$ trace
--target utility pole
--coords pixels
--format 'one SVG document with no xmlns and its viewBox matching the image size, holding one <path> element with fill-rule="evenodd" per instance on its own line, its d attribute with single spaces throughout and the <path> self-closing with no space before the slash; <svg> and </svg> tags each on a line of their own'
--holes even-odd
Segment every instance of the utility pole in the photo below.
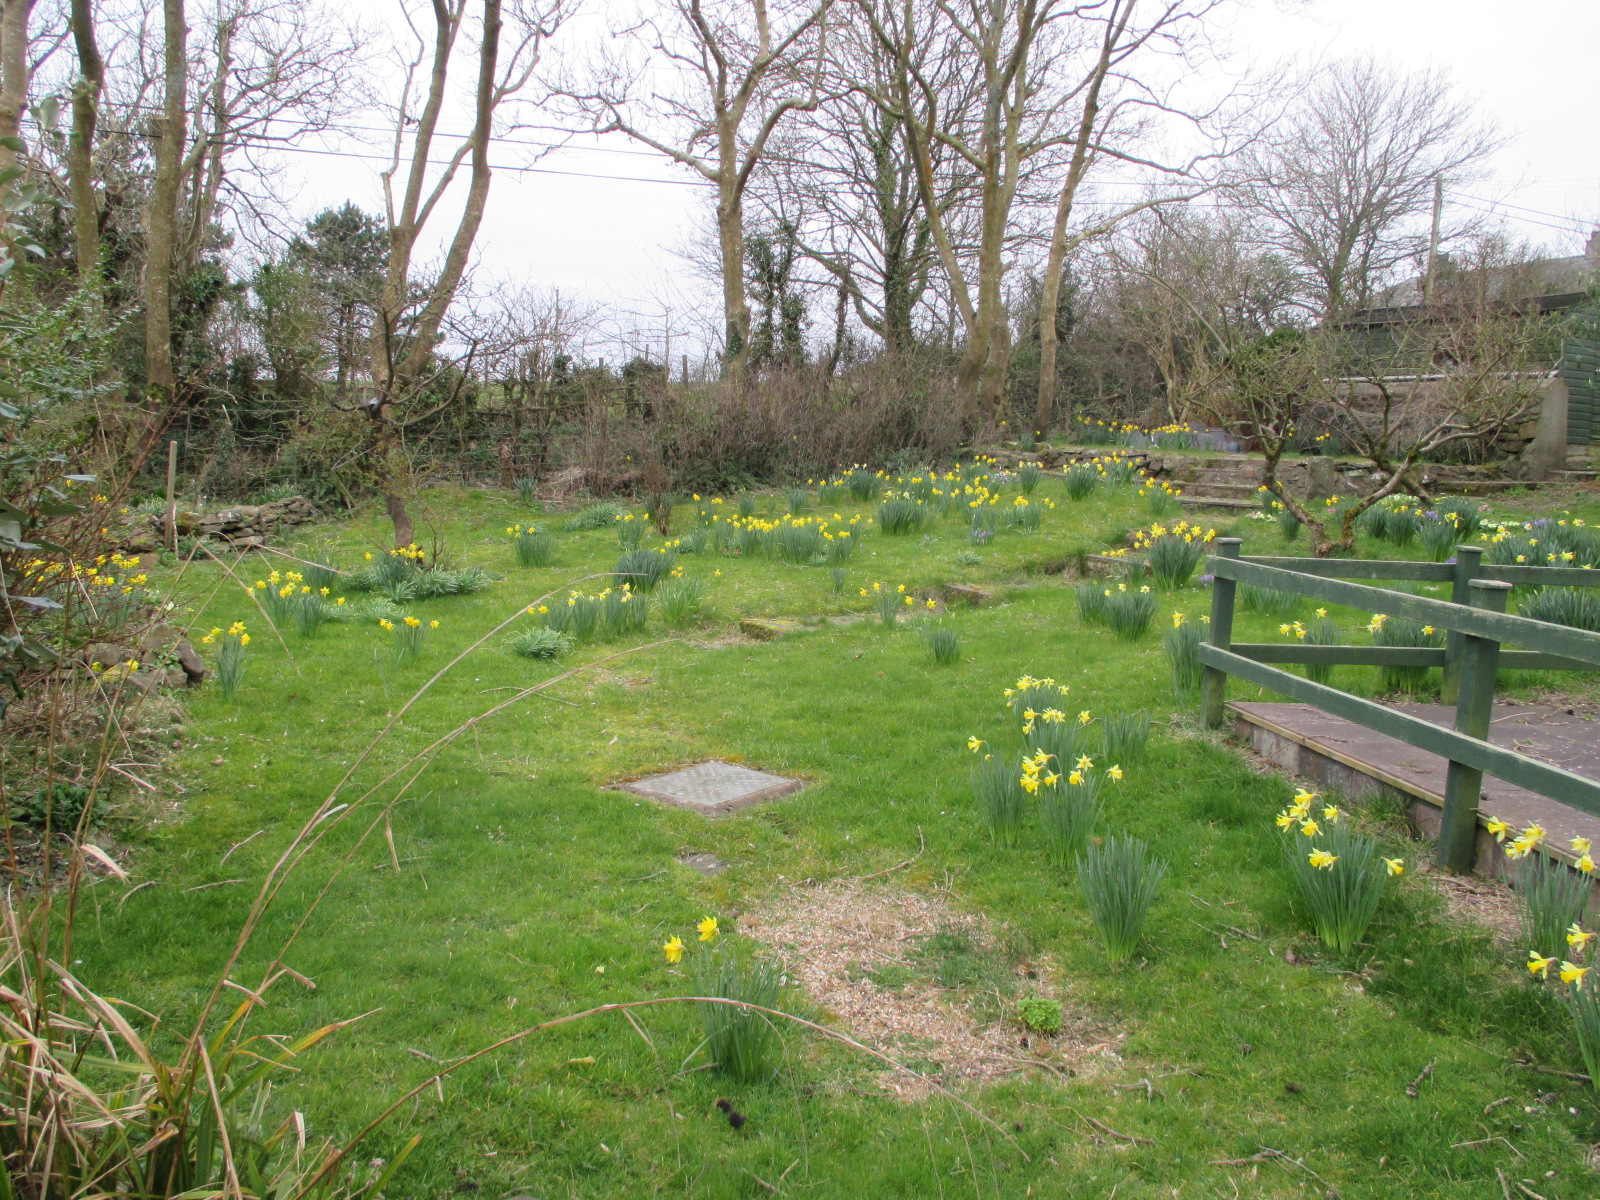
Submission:
<svg viewBox="0 0 1600 1200">
<path fill-rule="evenodd" d="M 1431 230 L 1423 288 L 1422 305 L 1427 306 L 1433 303 L 1435 276 L 1442 217 L 1443 195 L 1442 176 L 1435 175 Z"/>
</svg>

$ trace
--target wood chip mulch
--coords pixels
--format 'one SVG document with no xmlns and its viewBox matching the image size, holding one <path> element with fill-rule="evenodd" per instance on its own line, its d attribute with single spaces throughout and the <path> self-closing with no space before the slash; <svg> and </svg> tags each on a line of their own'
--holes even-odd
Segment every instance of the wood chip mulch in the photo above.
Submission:
<svg viewBox="0 0 1600 1200">
<path fill-rule="evenodd" d="M 901 987 L 880 987 L 867 976 L 894 967 L 914 967 L 920 941 L 944 930 L 960 929 L 972 939 L 994 947 L 994 934 L 983 918 L 957 912 L 943 899 L 890 887 L 871 887 L 849 881 L 799 886 L 740 916 L 740 930 L 774 950 L 816 1003 L 853 1038 L 946 1084 L 956 1078 L 984 1082 L 1027 1071 L 1070 1078 L 1097 1064 L 1116 1064 L 1119 1039 L 1063 1002 L 1065 1021 L 1060 1034 L 1047 1038 L 1027 1031 L 1012 1021 L 983 1020 L 974 1013 L 962 995 L 916 973 Z M 917 1074 L 891 1069 L 880 1076 L 881 1087 L 910 1100 L 926 1094 L 929 1086 Z M 1062 999 L 1043 965 L 1033 962 L 1015 965 L 1025 991 Z"/>
</svg>

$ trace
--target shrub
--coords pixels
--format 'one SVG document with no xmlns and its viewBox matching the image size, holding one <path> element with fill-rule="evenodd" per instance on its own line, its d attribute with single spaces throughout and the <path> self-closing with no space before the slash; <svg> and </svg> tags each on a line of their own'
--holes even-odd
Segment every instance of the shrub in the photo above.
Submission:
<svg viewBox="0 0 1600 1200">
<path fill-rule="evenodd" d="M 877 521 L 879 530 L 886 535 L 895 536 L 925 531 L 931 519 L 931 513 L 925 505 L 906 495 L 896 495 L 885 500 L 879 507 Z"/>
<path fill-rule="evenodd" d="M 1020 1023 L 1029 1030 L 1049 1036 L 1054 1036 L 1060 1032 L 1064 1023 L 1064 1012 L 1058 1000 L 1040 996 L 1026 996 L 1017 1003 L 1017 1016 Z"/>
<path fill-rule="evenodd" d="M 987 753 L 971 770 L 971 785 L 981 816 L 995 843 L 1003 847 L 1014 847 L 1017 843 L 1026 807 L 1026 795 L 1022 786 L 1022 762 Z"/>
<path fill-rule="evenodd" d="M 540 660 L 553 660 L 571 651 L 576 643 L 571 635 L 546 626 L 535 626 L 515 634 L 508 643 L 512 653 L 525 658 Z"/>
<path fill-rule="evenodd" d="M 1383 860 L 1374 841 L 1355 831 L 1336 807 L 1329 805 L 1314 812 L 1315 795 L 1301 792 L 1295 803 L 1277 817 L 1284 851 L 1314 931 L 1325 946 L 1337 952 L 1351 951 L 1365 934 L 1386 889 L 1388 876 L 1404 869 L 1400 860 Z"/>
<path fill-rule="evenodd" d="M 674 578 L 664 583 L 656 590 L 655 599 L 665 623 L 675 628 L 691 623 L 699 617 L 706 595 L 706 586 L 703 580 L 684 578 Z"/>
<path fill-rule="evenodd" d="M 1135 762 L 1143 757 L 1147 749 L 1151 725 L 1149 711 L 1141 710 L 1134 713 L 1109 716 L 1102 720 L 1102 751 L 1106 759 L 1115 764 L 1125 764 Z"/>
<path fill-rule="evenodd" d="M 636 550 L 625 553 L 618 559 L 614 569 L 617 587 L 627 585 L 632 592 L 650 593 L 661 580 L 671 574 L 677 565 L 678 554 L 676 548 L 661 548 L 656 550 Z"/>
<path fill-rule="evenodd" d="M 1532 592 L 1517 603 L 1517 615 L 1528 618 L 1600 633 L 1600 592 L 1586 588 L 1545 587 Z"/>
<path fill-rule="evenodd" d="M 1087 499 L 1094 491 L 1100 482 L 1100 475 L 1090 464 L 1078 463 L 1066 471 L 1064 478 L 1067 495 L 1072 501 L 1082 501 Z"/>
<path fill-rule="evenodd" d="M 960 640 L 957 631 L 941 621 L 926 623 L 922 632 L 924 642 L 933 661 L 940 665 L 951 665 L 960 660 Z"/>
<path fill-rule="evenodd" d="M 1197 623 L 1189 623 L 1182 612 L 1174 612 L 1172 627 L 1163 635 L 1163 647 L 1171 669 L 1174 694 L 1179 703 L 1186 703 L 1198 689 L 1205 669 L 1199 659 L 1199 648 L 1202 641 L 1201 631 Z"/>
<path fill-rule="evenodd" d="M 563 527 L 568 531 L 576 532 L 597 530 L 610 527 L 626 514 L 621 506 L 613 502 L 601 502 L 586 508 L 566 520 Z"/>
<path fill-rule="evenodd" d="M 1123 962 L 1131 957 L 1140 940 L 1146 917 L 1158 894 L 1167 866 L 1152 856 L 1144 843 L 1125 833 L 1091 845 L 1077 859 L 1078 872 L 1093 922 L 1112 962 Z"/>
</svg>

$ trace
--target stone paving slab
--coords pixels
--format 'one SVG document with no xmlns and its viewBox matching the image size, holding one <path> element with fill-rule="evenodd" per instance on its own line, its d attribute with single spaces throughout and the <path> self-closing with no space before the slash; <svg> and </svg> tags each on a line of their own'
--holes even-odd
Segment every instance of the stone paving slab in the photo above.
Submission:
<svg viewBox="0 0 1600 1200">
<path fill-rule="evenodd" d="M 1413 820 L 1430 833 L 1437 833 L 1438 811 L 1442 808 L 1448 759 L 1301 703 L 1231 702 L 1242 733 L 1250 738 L 1257 752 L 1296 773 L 1354 794 L 1358 776 L 1365 776 L 1371 785 L 1399 792 L 1426 807 L 1412 804 Z M 1559 708 L 1501 702 L 1494 706 L 1489 741 L 1593 780 L 1600 780 L 1600 722 Z M 1494 777 L 1485 775 L 1479 817 L 1498 816 L 1519 827 L 1537 822 L 1549 831 L 1549 846 L 1559 858 L 1572 837 L 1583 836 L 1600 845 L 1600 818 Z M 1395 709 L 1446 727 L 1453 727 L 1455 708 L 1441 705 L 1397 704 Z M 1495 857 L 1481 829 L 1479 863 L 1493 865 Z"/>
<path fill-rule="evenodd" d="M 717 760 L 711 760 L 688 767 L 620 784 L 620 789 L 644 797 L 714 816 L 786 795 L 805 787 L 805 782 Z"/>
</svg>

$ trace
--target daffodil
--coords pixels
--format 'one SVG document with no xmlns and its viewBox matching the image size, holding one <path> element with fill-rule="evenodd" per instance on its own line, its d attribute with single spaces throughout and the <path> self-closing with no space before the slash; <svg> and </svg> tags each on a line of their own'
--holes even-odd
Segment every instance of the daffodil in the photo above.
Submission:
<svg viewBox="0 0 1600 1200">
<path fill-rule="evenodd" d="M 1113 780 L 1121 780 L 1124 776 L 1123 770 L 1119 765 L 1113 764 L 1106 772 L 1108 777 Z"/>
<path fill-rule="evenodd" d="M 708 943 L 714 941 L 719 932 L 719 926 L 717 918 L 708 915 L 696 925 L 699 935 L 699 941 Z"/>
<path fill-rule="evenodd" d="M 1275 822 L 1280 829 L 1287 831 L 1297 823 L 1296 815 L 1286 810 L 1277 815 Z"/>
<path fill-rule="evenodd" d="M 1526 964 L 1527 968 L 1531 973 L 1546 977 L 1550 966 L 1557 962 L 1554 957 L 1540 956 L 1537 951 L 1530 950 L 1528 960 Z"/>
<path fill-rule="evenodd" d="M 661 947 L 669 964 L 676 964 L 682 961 L 685 950 L 684 944 L 678 936 L 674 935 Z"/>
<path fill-rule="evenodd" d="M 1560 965 L 1560 970 L 1559 974 L 1561 982 L 1565 983 L 1581 985 L 1583 980 L 1590 968 L 1578 966 L 1568 961 L 1563 960 Z"/>
<path fill-rule="evenodd" d="M 1510 827 L 1506 821 L 1497 817 L 1490 817 L 1486 823 L 1486 830 L 1495 837 L 1496 842 L 1503 842 Z"/>
<path fill-rule="evenodd" d="M 1088 770 L 1093 768 L 1093 763 L 1091 758 L 1086 755 L 1080 755 L 1076 761 L 1075 766 L 1080 770 Z"/>
<path fill-rule="evenodd" d="M 1399 858 L 1385 858 L 1383 861 L 1389 875 L 1396 876 L 1403 874 L 1405 867 L 1404 861 Z"/>
<path fill-rule="evenodd" d="M 1570 846 L 1574 853 L 1581 855 L 1585 855 L 1590 853 L 1592 848 L 1590 840 L 1583 837 L 1575 837 L 1570 840 Z"/>
<path fill-rule="evenodd" d="M 1315 836 L 1321 832 L 1321 827 L 1315 819 L 1308 818 L 1301 823 L 1300 830 L 1303 835 L 1309 838 Z"/>
<path fill-rule="evenodd" d="M 1568 946 L 1581 951 L 1593 937 L 1597 936 L 1593 933 L 1584 931 L 1578 923 L 1574 923 L 1567 929 L 1566 938 Z"/>
<path fill-rule="evenodd" d="M 1328 805 L 1323 808 L 1323 817 L 1331 824 L 1336 824 L 1342 815 L 1341 810 L 1336 806 Z"/>
<path fill-rule="evenodd" d="M 1068 779 L 1069 784 L 1073 786 L 1082 786 L 1084 778 L 1081 771 L 1075 770 L 1069 774 Z"/>
<path fill-rule="evenodd" d="M 1331 869 L 1338 860 L 1337 856 L 1319 848 L 1312 851 L 1308 856 L 1308 863 L 1313 867 L 1319 869 Z"/>
<path fill-rule="evenodd" d="M 979 739 L 975 736 L 970 736 L 966 744 L 969 750 L 975 753 L 977 753 L 985 743 L 982 739 Z"/>
</svg>

